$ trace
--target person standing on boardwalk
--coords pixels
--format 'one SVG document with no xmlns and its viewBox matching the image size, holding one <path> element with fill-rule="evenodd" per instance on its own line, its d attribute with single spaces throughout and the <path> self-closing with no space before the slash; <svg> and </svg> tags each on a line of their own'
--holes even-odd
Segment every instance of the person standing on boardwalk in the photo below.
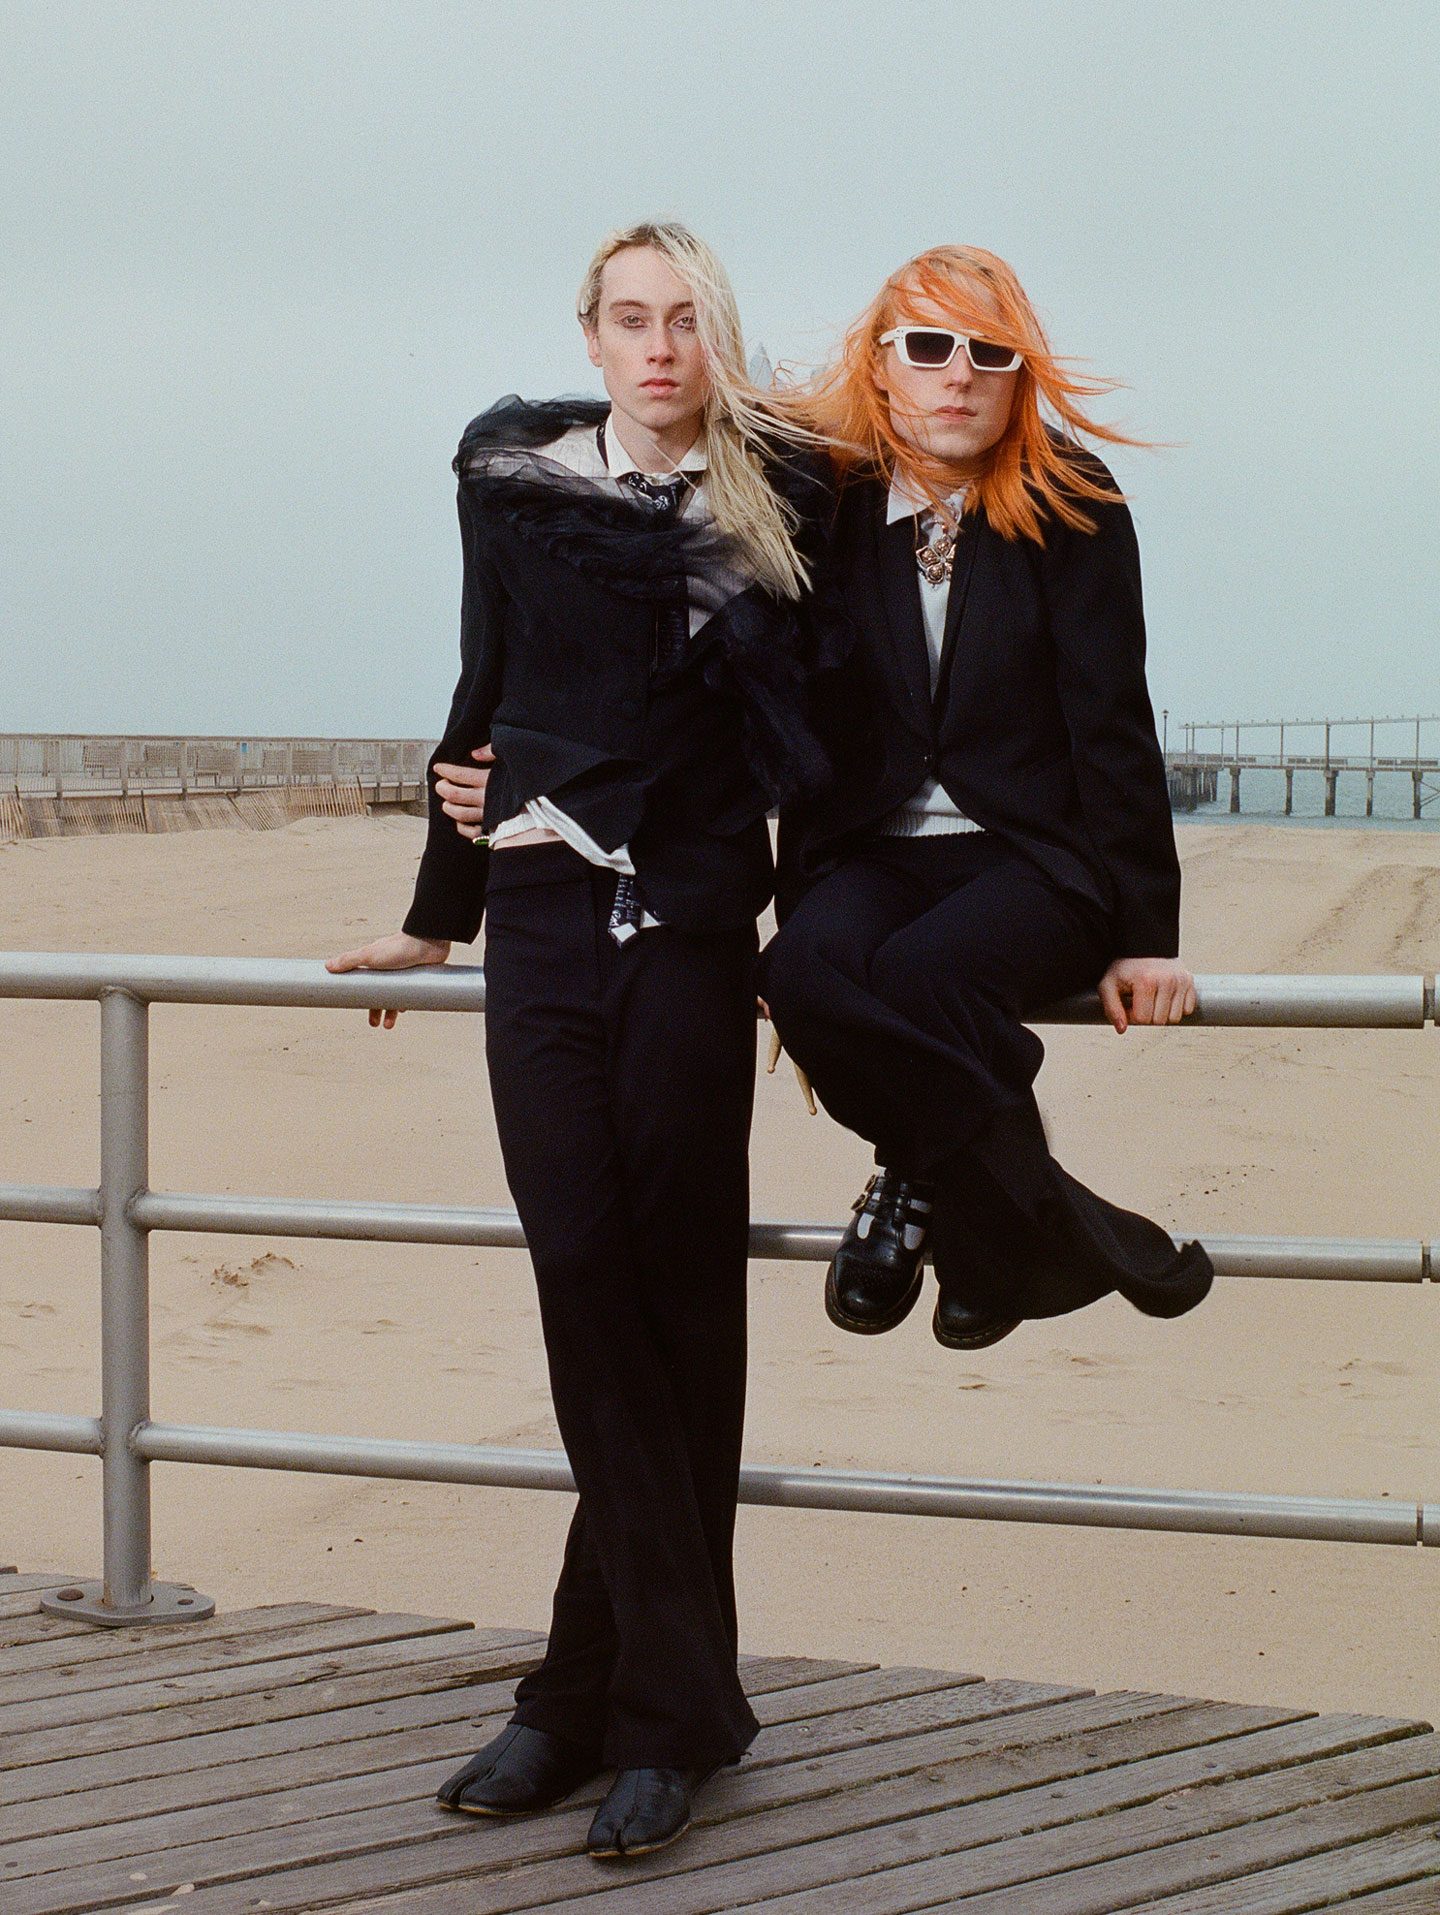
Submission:
<svg viewBox="0 0 1440 1915">
<path fill-rule="evenodd" d="M 1214 1274 L 1204 1251 L 1086 1189 L 1052 1160 L 1032 1089 L 1044 1049 L 1021 1019 L 1060 997 L 1096 986 L 1113 1025 L 1176 1022 L 1195 1006 L 1194 979 L 1178 958 L 1180 881 L 1165 776 L 1146 685 L 1138 550 L 1130 515 L 1109 472 L 1078 438 L 1121 439 L 1087 417 L 1078 402 L 1106 388 L 1063 371 L 1013 270 L 981 249 L 946 245 L 896 271 L 848 335 L 836 365 L 793 396 L 800 418 L 830 439 L 845 477 L 817 599 L 814 722 L 839 771 L 834 783 L 781 814 L 781 930 L 762 957 L 762 989 L 783 1042 L 833 1116 L 875 1144 L 877 1167 L 826 1275 L 826 1309 L 838 1327 L 869 1335 L 894 1328 L 919 1298 L 927 1242 L 940 1289 L 932 1329 L 943 1346 L 971 1350 L 996 1342 L 1024 1319 L 1068 1312 L 1117 1288 L 1143 1312 L 1172 1317 L 1202 1300 Z"/>
<path fill-rule="evenodd" d="M 745 1389 L 748 1148 L 755 1055 L 756 920 L 773 893 L 767 811 L 820 781 L 825 764 L 805 727 L 796 604 L 806 583 L 805 533 L 820 489 L 747 384 L 734 294 L 715 255 L 683 227 L 663 223 L 611 235 L 582 285 L 578 316 L 610 403 L 503 401 L 466 429 L 456 462 L 464 559 L 461 677 L 431 773 L 430 829 L 405 929 L 331 961 L 332 971 L 437 964 L 486 925 L 487 1063 L 505 1169 L 534 1264 L 556 1418 L 579 1490 L 542 1665 L 519 1684 L 512 1723 L 440 1789 L 442 1805 L 478 1815 L 520 1814 L 552 1805 L 606 1767 L 618 1773 L 589 1830 L 589 1853 L 606 1858 L 650 1852 L 683 1832 L 696 1788 L 746 1749 L 758 1727 L 739 1680 L 732 1554 Z M 476 759 L 489 767 L 481 824 L 474 820 Z"/>
</svg>

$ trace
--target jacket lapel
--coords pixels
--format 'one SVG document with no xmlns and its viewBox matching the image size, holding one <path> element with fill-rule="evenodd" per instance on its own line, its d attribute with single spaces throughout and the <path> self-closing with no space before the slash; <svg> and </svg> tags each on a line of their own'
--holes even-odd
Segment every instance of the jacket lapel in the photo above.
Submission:
<svg viewBox="0 0 1440 1915">
<path fill-rule="evenodd" d="M 956 546 L 954 563 L 947 602 L 945 627 L 935 699 L 936 712 L 944 713 L 947 706 L 955 656 L 980 540 L 985 530 L 984 521 L 975 516 L 967 524 L 962 521 L 963 528 Z"/>
<path fill-rule="evenodd" d="M 890 677 L 896 681 L 897 705 L 927 739 L 932 735 L 933 721 L 929 665 L 914 548 L 914 519 L 906 517 L 888 526 L 885 522 L 887 491 L 879 490 L 874 526 L 878 560 L 877 571 L 890 632 Z"/>
</svg>

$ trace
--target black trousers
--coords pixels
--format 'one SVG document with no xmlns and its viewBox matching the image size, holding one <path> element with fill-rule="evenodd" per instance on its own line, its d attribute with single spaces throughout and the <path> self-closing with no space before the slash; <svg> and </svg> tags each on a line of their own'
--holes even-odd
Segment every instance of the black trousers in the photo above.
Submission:
<svg viewBox="0 0 1440 1915">
<path fill-rule="evenodd" d="M 1202 1250 L 1178 1255 L 1168 1235 L 1149 1220 L 1106 1202 L 1069 1176 L 1050 1156 L 1032 1088 L 1045 1051 L 1022 1017 L 1096 982 L 1109 958 L 1105 914 L 1053 886 L 1037 868 L 986 833 L 908 839 L 875 839 L 807 894 L 762 956 L 762 987 L 783 1040 L 833 1117 L 874 1143 L 879 1164 L 937 1184 L 932 1243 L 936 1259 L 968 1301 L 1016 1316 L 1049 1316 L 1076 1308 L 1116 1288 L 1147 1313 L 1169 1316 L 1194 1306 L 1208 1290 L 1211 1274 Z"/>
<path fill-rule="evenodd" d="M 554 1733 L 615 1767 L 698 1766 L 737 1758 L 758 1729 L 738 1679 L 732 1549 L 744 1409 L 749 1136 L 755 1063 L 755 929 L 688 939 L 665 927 L 647 929 L 618 946 L 606 929 L 616 881 L 560 844 L 495 852 L 486 889 L 487 1058 L 502 1156 L 534 1265 L 555 1413 L 580 1494 L 555 1595 L 545 1662 L 518 1686 L 515 1720 Z"/>
</svg>

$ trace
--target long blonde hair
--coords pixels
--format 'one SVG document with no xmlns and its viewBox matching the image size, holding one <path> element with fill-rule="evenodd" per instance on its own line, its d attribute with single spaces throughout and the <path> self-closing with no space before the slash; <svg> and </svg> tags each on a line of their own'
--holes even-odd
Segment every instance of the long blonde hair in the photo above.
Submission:
<svg viewBox="0 0 1440 1915">
<path fill-rule="evenodd" d="M 712 249 L 679 222 L 642 222 L 608 234 L 587 268 L 577 301 L 578 318 L 589 333 L 597 327 L 604 267 L 618 252 L 648 247 L 662 256 L 691 291 L 708 384 L 701 429 L 706 460 L 705 492 L 716 527 L 734 541 L 761 581 L 783 597 L 798 598 L 808 585 L 807 568 L 795 542 L 799 514 L 774 489 L 765 473 L 766 454 L 773 455 L 777 439 L 809 439 L 812 435 L 782 421 L 747 376 L 742 331 L 735 297 L 726 271 Z"/>
</svg>

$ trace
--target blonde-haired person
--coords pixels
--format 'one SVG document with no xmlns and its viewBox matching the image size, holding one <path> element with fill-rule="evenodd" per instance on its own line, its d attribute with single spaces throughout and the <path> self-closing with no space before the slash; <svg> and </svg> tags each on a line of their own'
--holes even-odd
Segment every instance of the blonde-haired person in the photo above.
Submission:
<svg viewBox="0 0 1440 1915">
<path fill-rule="evenodd" d="M 1065 1313 L 1117 1289 L 1145 1313 L 1176 1316 L 1204 1298 L 1213 1273 L 1200 1245 L 1177 1247 L 1158 1225 L 1087 1190 L 1052 1160 L 1032 1089 L 1044 1048 L 1021 1020 L 1047 1003 L 1097 985 L 1113 1025 L 1175 1022 L 1195 1005 L 1193 977 L 1178 958 L 1180 882 L 1164 770 L 1148 694 L 1138 552 L 1130 515 L 1108 470 L 1081 442 L 1123 440 L 1083 409 L 1106 385 L 1065 370 L 1011 267 L 980 248 L 944 246 L 919 255 L 892 275 L 847 335 L 837 361 L 789 403 L 833 442 L 844 480 L 817 606 L 827 607 L 835 665 L 817 678 L 812 717 L 839 770 L 834 784 L 781 815 L 782 929 L 764 954 L 762 987 L 784 1042 L 833 1116 L 874 1143 L 877 1166 L 826 1276 L 826 1309 L 838 1327 L 868 1335 L 895 1328 L 919 1298 L 927 1244 L 939 1286 L 932 1331 L 947 1348 L 977 1350 L 1012 1332 L 1022 1319 Z"/>
<path fill-rule="evenodd" d="M 818 782 L 825 765 L 803 723 L 796 603 L 807 577 L 806 541 L 823 490 L 781 442 L 747 386 L 734 296 L 714 254 L 681 226 L 649 223 L 610 236 L 587 273 L 578 306 L 585 342 L 609 401 L 502 402 L 467 427 L 456 461 L 464 559 L 460 679 L 432 772 L 429 834 L 405 929 L 332 961 L 332 970 L 436 964 L 486 924 L 486 1056 L 504 1165 L 534 1264 L 555 1412 L 579 1491 L 543 1664 L 519 1684 L 512 1724 L 439 1790 L 444 1806 L 482 1816 L 528 1813 L 558 1801 L 604 1767 L 617 1772 L 588 1836 L 590 1854 L 608 1859 L 653 1851 L 684 1831 L 694 1790 L 747 1747 L 758 1726 L 739 1682 L 732 1549 L 744 1402 L 749 1129 L 755 1057 L 756 919 L 773 892 L 767 811 Z"/>
</svg>

